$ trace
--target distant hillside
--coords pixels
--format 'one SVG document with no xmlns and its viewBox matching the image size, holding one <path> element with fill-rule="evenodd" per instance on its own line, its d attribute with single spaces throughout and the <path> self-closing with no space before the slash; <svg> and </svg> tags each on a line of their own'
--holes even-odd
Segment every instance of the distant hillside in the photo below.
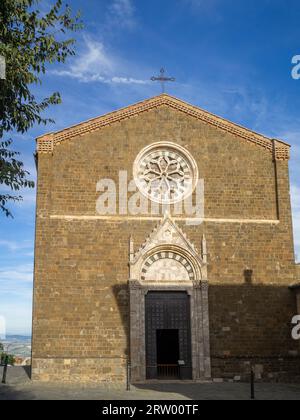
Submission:
<svg viewBox="0 0 300 420">
<path fill-rule="evenodd" d="M 16 356 L 25 357 L 30 357 L 31 353 L 31 338 L 30 336 L 18 335 L 7 335 L 5 340 L 0 340 L 4 345 L 4 349 L 10 353 Z"/>
<path fill-rule="evenodd" d="M 6 335 L 6 339 L 4 340 L 0 340 L 0 341 L 5 342 L 10 342 L 14 341 L 19 342 L 26 342 L 31 341 L 31 336 L 19 335 Z"/>
</svg>

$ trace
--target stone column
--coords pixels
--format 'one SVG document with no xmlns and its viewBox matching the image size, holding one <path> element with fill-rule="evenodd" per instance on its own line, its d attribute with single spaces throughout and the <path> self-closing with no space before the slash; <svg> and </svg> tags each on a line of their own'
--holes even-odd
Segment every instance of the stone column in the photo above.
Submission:
<svg viewBox="0 0 300 420">
<path fill-rule="evenodd" d="M 145 313 L 144 304 L 144 291 L 141 285 L 136 281 L 129 281 L 130 299 L 130 350 L 131 372 L 131 379 L 132 383 L 146 380 L 145 379 L 145 328 L 144 311 Z"/>
<path fill-rule="evenodd" d="M 201 286 L 198 282 L 198 284 L 194 284 L 193 290 L 191 296 L 192 297 L 191 304 L 191 328 L 192 350 L 193 379 L 196 380 L 200 379 L 204 377 L 204 353 L 203 330 L 203 320 L 202 305 Z"/>
<path fill-rule="evenodd" d="M 204 376 L 207 380 L 211 378 L 211 367 L 210 346 L 210 337 L 209 316 L 209 312 L 208 289 L 208 281 L 201 281 L 202 307 L 203 330 L 204 353 Z"/>
<path fill-rule="evenodd" d="M 194 284 L 192 296 L 193 296 L 192 307 L 192 349 L 193 371 L 193 379 L 197 380 L 202 379 L 210 379 L 211 377 L 210 343 L 209 324 L 208 288 L 208 283 L 206 282 L 198 282 Z"/>
</svg>

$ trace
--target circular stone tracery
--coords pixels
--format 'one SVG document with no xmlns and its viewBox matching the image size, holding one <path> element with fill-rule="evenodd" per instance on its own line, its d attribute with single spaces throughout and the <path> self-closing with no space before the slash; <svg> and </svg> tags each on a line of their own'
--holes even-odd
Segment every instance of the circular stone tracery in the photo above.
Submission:
<svg viewBox="0 0 300 420">
<path fill-rule="evenodd" d="M 143 149 L 136 159 L 134 165 L 134 178 L 137 186 L 142 194 L 153 201 L 164 204 L 169 204 L 178 202 L 182 200 L 192 193 L 198 180 L 198 172 L 196 163 L 190 153 L 182 147 L 172 143 L 167 142 L 165 143 L 156 143 Z"/>
</svg>

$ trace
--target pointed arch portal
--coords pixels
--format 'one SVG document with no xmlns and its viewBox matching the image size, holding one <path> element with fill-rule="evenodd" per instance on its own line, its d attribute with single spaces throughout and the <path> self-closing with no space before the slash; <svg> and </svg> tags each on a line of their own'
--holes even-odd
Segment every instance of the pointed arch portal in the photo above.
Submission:
<svg viewBox="0 0 300 420">
<path fill-rule="evenodd" d="M 158 227 L 154 230 L 140 249 L 135 254 L 132 239 L 130 245 L 130 276 L 129 280 L 130 298 L 130 356 L 133 382 L 140 382 L 149 379 L 192 379 L 197 380 L 211 378 L 210 357 L 207 267 L 205 238 L 202 244 L 202 256 L 182 231 L 167 214 Z"/>
</svg>

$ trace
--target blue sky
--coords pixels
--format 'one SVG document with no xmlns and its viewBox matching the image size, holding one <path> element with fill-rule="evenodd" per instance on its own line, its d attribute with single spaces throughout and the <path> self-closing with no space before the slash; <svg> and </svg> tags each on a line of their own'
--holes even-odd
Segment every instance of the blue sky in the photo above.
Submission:
<svg viewBox="0 0 300 420">
<path fill-rule="evenodd" d="M 295 0 L 254 0 L 250 2 L 231 0 L 70 0 L 69 3 L 74 10 L 81 9 L 85 28 L 77 35 L 77 55 L 63 65 L 54 65 L 50 67 L 41 87 L 35 88 L 36 95 L 44 98 L 54 91 L 60 91 L 63 101 L 62 105 L 51 108 L 47 114 L 56 120 L 55 126 L 35 127 L 24 136 L 16 136 L 15 147 L 21 152 L 27 168 L 35 179 L 35 169 L 32 155 L 35 147 L 35 137 L 45 132 L 53 131 L 125 106 L 160 93 L 160 86 L 149 81 L 150 77 L 157 74 L 163 65 L 171 76 L 176 77 L 176 82 L 169 85 L 166 90 L 171 94 L 214 113 L 269 136 L 284 139 L 293 145 L 290 165 L 294 221 L 296 255 L 300 255 L 300 80 L 294 80 L 291 76 L 293 56 L 300 54 L 300 3 Z M 5 316 L 7 323 L 7 333 L 30 334 L 31 324 L 32 280 L 35 206 L 35 190 L 24 191 L 24 203 L 11 206 L 15 216 L 13 221 L 0 214 L 0 315 Z M 51 1 L 41 0 L 41 8 L 46 11 Z"/>
</svg>

